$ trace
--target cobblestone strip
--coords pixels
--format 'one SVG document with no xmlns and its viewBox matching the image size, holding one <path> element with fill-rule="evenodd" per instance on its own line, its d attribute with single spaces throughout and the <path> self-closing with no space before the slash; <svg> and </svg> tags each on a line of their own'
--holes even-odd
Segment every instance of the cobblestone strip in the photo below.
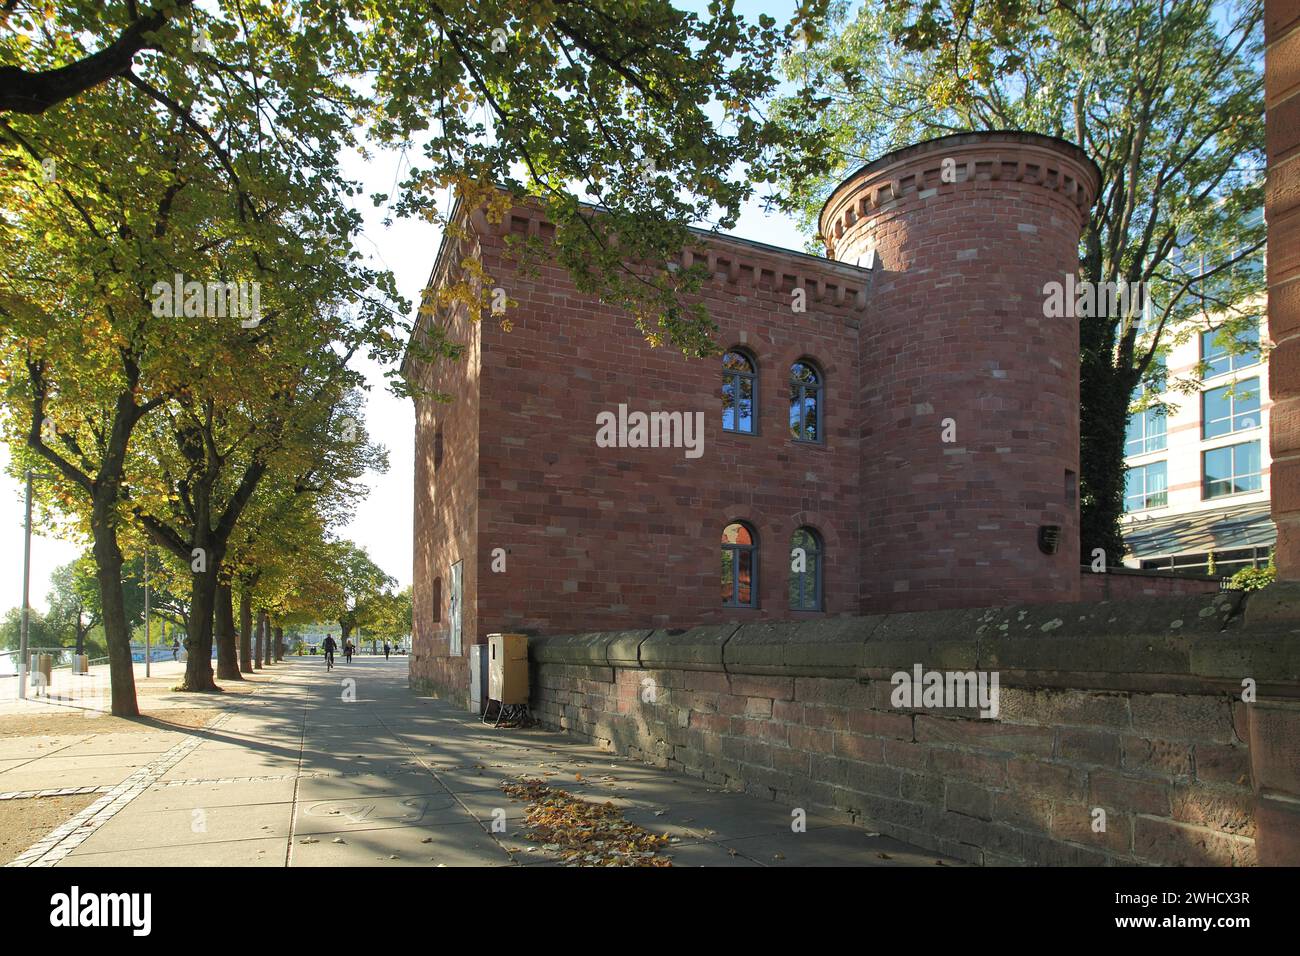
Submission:
<svg viewBox="0 0 1300 956">
<path fill-rule="evenodd" d="M 193 778 L 161 782 L 157 785 L 165 788 L 217 784 L 274 782 L 294 779 L 350 777 L 359 776 L 376 776 L 389 777 L 407 774 L 425 774 L 424 769 L 415 767 L 392 770 L 367 770 L 331 772 L 325 771 L 297 774 L 264 775 L 221 778 Z"/>
<path fill-rule="evenodd" d="M 101 786 L 75 787 L 67 788 L 5 792 L 0 794 L 0 801 L 87 794 L 98 793 L 106 793 L 112 790 L 115 785 L 103 785 Z"/>
<path fill-rule="evenodd" d="M 5 866 L 9 867 L 50 867 L 56 865 L 101 827 L 178 763 L 206 741 L 206 737 L 195 735 L 184 740 L 160 756 L 157 760 L 140 768 L 74 817 L 53 831 Z M 218 717 L 204 727 L 205 731 L 216 729 L 232 716 L 232 711 Z"/>
</svg>

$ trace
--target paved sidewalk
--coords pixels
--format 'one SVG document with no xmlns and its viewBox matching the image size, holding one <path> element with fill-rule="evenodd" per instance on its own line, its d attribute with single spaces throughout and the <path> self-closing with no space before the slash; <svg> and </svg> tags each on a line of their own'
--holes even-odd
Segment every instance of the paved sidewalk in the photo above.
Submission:
<svg viewBox="0 0 1300 956">
<path fill-rule="evenodd" d="M 230 700 L 205 729 L 137 733 L 69 734 L 40 738 L 0 738 L 0 799 L 42 799 L 27 792 L 95 787 L 99 799 L 11 864 L 97 866 L 491 866 L 555 864 L 560 856 L 526 840 L 519 831 L 526 805 L 503 794 L 499 783 L 524 775 L 592 801 L 612 801 L 631 822 L 674 840 L 663 851 L 675 865 L 936 865 L 935 855 L 809 814 L 806 832 L 792 833 L 790 808 L 601 753 L 565 735 L 542 730 L 494 730 L 443 701 L 418 697 L 407 689 L 407 659 L 362 656 L 326 675 L 320 658 L 289 659 L 266 672 L 278 680 L 257 693 Z M 493 832 L 492 822 L 505 818 L 505 832 Z"/>
</svg>

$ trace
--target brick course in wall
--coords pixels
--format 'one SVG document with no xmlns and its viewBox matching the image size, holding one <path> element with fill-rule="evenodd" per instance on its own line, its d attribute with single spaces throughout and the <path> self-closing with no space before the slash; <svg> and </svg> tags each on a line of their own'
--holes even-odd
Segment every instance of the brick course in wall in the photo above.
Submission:
<svg viewBox="0 0 1300 956">
<path fill-rule="evenodd" d="M 1215 593 L 1220 589 L 1219 579 L 1214 577 L 1181 575 L 1170 572 L 1113 568 L 1106 572 L 1093 573 L 1086 566 L 1081 573 L 1080 600 L 1123 600 L 1144 597 L 1159 597 L 1188 594 Z"/>
<path fill-rule="evenodd" d="M 842 819 L 979 864 L 1109 864 L 1254 865 L 1265 851 L 1256 845 L 1256 780 L 1295 772 L 1294 754 L 1251 754 L 1252 721 L 1276 720 L 1277 710 L 1241 701 L 1242 677 L 1254 678 L 1262 694 L 1300 696 L 1300 655 L 1282 630 L 1244 626 L 1241 593 L 1120 603 L 1059 604 L 977 611 L 922 612 L 815 622 L 709 626 L 678 633 L 650 630 L 537 638 L 531 644 L 534 715 L 544 723 L 657 766 Z M 891 675 L 919 663 L 927 670 L 996 670 L 1000 676 L 1000 714 L 995 720 L 975 712 L 893 707 Z M 1300 730 L 1300 721 L 1288 710 L 1289 725 L 1263 729 L 1273 741 Z M 1104 833 L 1092 827 L 1098 807 L 1106 812 Z"/>
</svg>

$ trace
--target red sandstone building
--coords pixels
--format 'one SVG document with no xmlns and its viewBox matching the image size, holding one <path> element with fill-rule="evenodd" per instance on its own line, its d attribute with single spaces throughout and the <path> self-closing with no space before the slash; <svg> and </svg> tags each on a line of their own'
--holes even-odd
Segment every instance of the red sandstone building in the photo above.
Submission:
<svg viewBox="0 0 1300 956">
<path fill-rule="evenodd" d="M 429 288 L 458 281 L 465 258 L 476 258 L 513 301 L 511 332 L 457 310 L 438 318 L 467 350 L 462 360 L 405 369 L 421 385 L 455 396 L 451 405 L 418 399 L 416 421 L 413 683 L 460 697 L 468 688 L 466 650 L 492 632 L 563 633 L 1078 599 L 1078 320 L 1044 317 L 1044 286 L 1076 271 L 1079 236 L 1099 186 L 1096 166 L 1073 144 L 1028 133 L 953 135 L 894 152 L 867 165 L 839 186 L 821 214 L 826 259 L 705 232 L 683 262 L 706 261 L 714 278 L 703 293 L 725 354 L 705 361 L 650 347 L 623 314 L 579 293 L 559 266 L 524 276 L 505 252 L 509 233 L 549 236 L 535 208 L 518 206 L 497 226 L 462 208 L 466 239 L 443 240 Z M 652 425 L 678 424 L 678 443 L 639 441 L 637 412 Z M 684 428 L 702 420 L 702 439 Z"/>
</svg>

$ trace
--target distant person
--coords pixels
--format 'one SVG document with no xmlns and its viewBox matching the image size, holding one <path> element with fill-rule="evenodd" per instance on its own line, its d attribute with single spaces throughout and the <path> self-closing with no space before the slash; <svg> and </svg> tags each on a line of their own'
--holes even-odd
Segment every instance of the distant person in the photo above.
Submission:
<svg viewBox="0 0 1300 956">
<path fill-rule="evenodd" d="M 178 661 L 180 646 L 179 640 L 174 638 L 171 650 L 173 655 L 173 660 Z"/>
<path fill-rule="evenodd" d="M 327 668 L 327 672 L 332 670 L 334 662 L 334 654 L 337 644 L 331 635 L 327 634 L 327 636 L 322 643 L 322 648 L 324 652 Z"/>
<path fill-rule="evenodd" d="M 345 658 L 345 662 L 350 663 L 355 649 L 354 645 L 351 639 L 346 639 L 343 647 Z"/>
<path fill-rule="evenodd" d="M 386 641 L 383 646 L 383 649 L 386 660 L 390 659 L 389 658 L 390 652 L 390 646 Z"/>
</svg>

